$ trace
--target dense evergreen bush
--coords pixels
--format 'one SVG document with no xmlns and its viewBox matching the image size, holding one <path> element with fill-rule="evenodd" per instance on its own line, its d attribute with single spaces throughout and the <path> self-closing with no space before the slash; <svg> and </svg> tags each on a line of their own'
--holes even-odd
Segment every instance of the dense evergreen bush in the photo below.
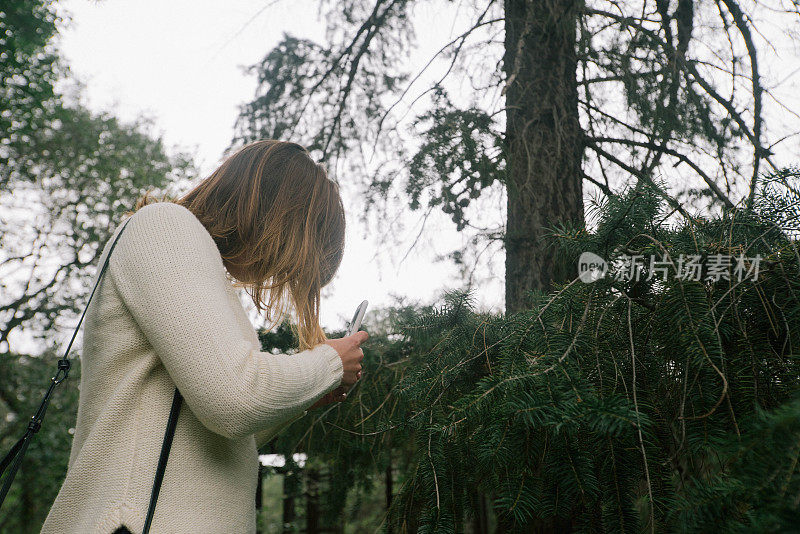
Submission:
<svg viewBox="0 0 800 534">
<path fill-rule="evenodd" d="M 519 531 L 630 532 L 781 531 L 800 523 L 800 485 L 797 474 L 800 451 L 800 404 L 797 351 L 800 344 L 799 257 L 793 231 L 800 214 L 799 172 L 791 169 L 767 178 L 753 210 L 730 210 L 706 219 L 675 211 L 657 184 L 642 184 L 597 206 L 594 231 L 564 228 L 552 234 L 561 256 L 578 270 L 579 254 L 589 251 L 609 261 L 609 273 L 590 284 L 577 279 L 548 295 L 535 295 L 535 307 L 508 317 L 476 313 L 469 292 L 448 291 L 441 306 L 420 311 L 400 307 L 382 319 L 366 348 L 365 379 L 351 399 L 322 416 L 322 437 L 312 445 L 340 471 L 339 485 L 358 484 L 359 473 L 381 472 L 391 457 L 403 482 L 392 504 L 389 520 L 397 527 L 426 532 L 459 532 L 476 507 L 476 495 L 490 495 L 501 529 Z M 625 279 L 619 260 L 636 255 L 644 257 L 639 279 Z M 651 278 L 650 255 L 658 262 Z M 685 270 L 698 262 L 702 271 Z"/>
</svg>

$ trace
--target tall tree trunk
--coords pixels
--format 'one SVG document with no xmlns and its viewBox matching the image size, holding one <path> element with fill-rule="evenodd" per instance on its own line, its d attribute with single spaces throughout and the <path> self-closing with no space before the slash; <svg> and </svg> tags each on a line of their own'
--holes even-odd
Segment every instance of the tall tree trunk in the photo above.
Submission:
<svg viewBox="0 0 800 534">
<path fill-rule="evenodd" d="M 26 534 L 33 534 L 38 531 L 35 519 L 36 501 L 31 483 L 29 478 L 25 477 L 25 473 L 21 473 L 23 475 L 20 486 L 21 492 L 20 521 L 23 526 L 23 532 Z"/>
<path fill-rule="evenodd" d="M 320 476 L 318 467 L 310 467 L 305 470 L 306 478 L 306 534 L 317 534 L 321 531 L 320 518 L 319 496 Z"/>
<path fill-rule="evenodd" d="M 265 469 L 259 458 L 258 469 L 258 478 L 256 492 L 256 501 L 257 527 L 256 534 L 261 534 L 261 530 L 258 526 L 261 524 L 263 503 L 263 491 L 264 475 Z"/>
<path fill-rule="evenodd" d="M 505 45 L 504 68 L 507 77 L 506 96 L 506 135 L 508 172 L 507 189 L 506 278 L 506 314 L 531 307 L 525 293 L 533 289 L 548 291 L 553 283 L 565 281 L 577 275 L 577 269 L 560 261 L 542 240 L 545 227 L 568 221 L 583 223 L 582 180 L 582 132 L 578 117 L 576 71 L 576 31 L 579 10 L 583 3 L 579 0 L 505 0 Z"/>
<path fill-rule="evenodd" d="M 472 518 L 472 534 L 489 534 L 487 499 L 486 495 L 481 490 L 470 490 L 470 495 L 474 514 Z"/>
<path fill-rule="evenodd" d="M 284 472 L 283 483 L 283 508 L 282 512 L 283 520 L 283 532 L 286 534 L 294 532 L 295 512 L 295 498 L 298 493 L 300 485 L 300 474 L 298 466 L 292 462 L 292 467 Z M 287 464 L 293 460 L 287 459 Z"/>
<path fill-rule="evenodd" d="M 385 498 L 386 508 L 387 512 L 391 505 L 393 494 L 393 476 L 391 458 L 391 453 L 390 455 L 390 459 L 385 470 Z M 393 534 L 393 529 L 392 525 L 388 522 L 386 529 L 386 534 Z"/>
</svg>

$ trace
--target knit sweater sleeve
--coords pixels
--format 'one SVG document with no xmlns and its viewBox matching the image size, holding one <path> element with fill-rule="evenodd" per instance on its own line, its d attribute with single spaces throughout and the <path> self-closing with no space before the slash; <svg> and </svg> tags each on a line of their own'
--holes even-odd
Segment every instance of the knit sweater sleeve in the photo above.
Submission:
<svg viewBox="0 0 800 534">
<path fill-rule="evenodd" d="M 216 243 L 201 222 L 185 207 L 170 202 L 161 202 L 143 206 L 131 217 L 110 256 L 108 271 L 123 301 L 192 411 L 201 423 L 211 430 L 230 439 L 235 439 L 276 428 L 302 414 L 307 407 L 340 384 L 343 374 L 342 360 L 334 348 L 324 343 L 293 355 L 273 354 L 262 351 L 241 333 L 226 293 L 228 281 Z"/>
</svg>

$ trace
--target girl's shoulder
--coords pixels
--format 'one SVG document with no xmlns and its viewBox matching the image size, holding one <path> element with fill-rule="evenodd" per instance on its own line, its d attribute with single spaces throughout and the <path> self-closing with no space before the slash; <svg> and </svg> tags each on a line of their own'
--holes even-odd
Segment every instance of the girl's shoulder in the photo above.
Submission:
<svg viewBox="0 0 800 534">
<path fill-rule="evenodd" d="M 158 201 L 146 205 L 140 208 L 133 214 L 130 217 L 132 224 L 134 219 L 142 221 L 160 221 L 190 224 L 197 224 L 202 225 L 193 212 L 184 206 L 173 202 L 165 201 Z"/>
<path fill-rule="evenodd" d="M 189 267 L 194 272 L 202 271 L 218 273 L 225 273 L 219 250 L 213 238 L 201 221 L 187 207 L 171 202 L 161 201 L 146 205 L 140 208 L 125 221 L 118 244 L 111 257 L 112 269 L 120 270 L 120 263 L 149 263 L 163 271 L 172 268 L 186 271 Z"/>
<path fill-rule="evenodd" d="M 197 245 L 203 244 L 207 245 L 214 244 L 213 239 L 201 221 L 187 208 L 174 202 L 160 201 L 143 206 L 130 216 L 125 228 L 125 232 L 149 240 L 166 241 L 191 238 L 201 241 Z"/>
</svg>

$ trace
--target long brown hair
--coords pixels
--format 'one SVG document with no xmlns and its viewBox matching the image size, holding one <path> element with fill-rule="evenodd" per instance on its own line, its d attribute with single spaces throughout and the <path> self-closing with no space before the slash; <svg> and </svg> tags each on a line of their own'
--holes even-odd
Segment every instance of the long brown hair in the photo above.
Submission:
<svg viewBox="0 0 800 534">
<path fill-rule="evenodd" d="M 190 191 L 178 199 L 162 196 L 160 200 L 151 196 L 149 191 L 139 198 L 132 213 L 147 204 L 160 201 L 174 202 L 187 208 L 201 221 L 214 239 L 235 286 L 245 288 L 259 311 L 265 311 L 271 328 L 280 322 L 286 314 L 287 300 L 291 300 L 297 315 L 297 324 L 293 325 L 302 351 L 325 341 L 326 337 L 319 324 L 320 290 L 331 281 L 339 267 L 343 256 L 345 233 L 345 213 L 337 184 L 328 178 L 325 168 L 312 160 L 306 149 L 299 144 L 269 139 L 249 143 L 226 159 L 219 168 Z"/>
</svg>

